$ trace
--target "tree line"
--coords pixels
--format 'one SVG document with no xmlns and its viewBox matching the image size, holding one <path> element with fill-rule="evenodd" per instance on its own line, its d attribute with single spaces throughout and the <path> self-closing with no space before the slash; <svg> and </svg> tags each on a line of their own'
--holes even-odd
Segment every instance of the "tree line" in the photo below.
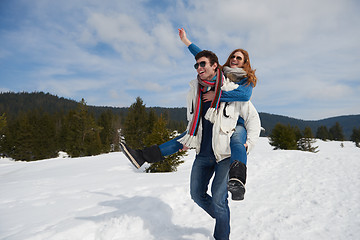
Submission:
<svg viewBox="0 0 360 240">
<path fill-rule="evenodd" d="M 117 149 L 119 136 L 117 130 L 121 126 L 120 118 L 109 111 L 104 111 L 97 120 L 89 111 L 83 98 L 76 109 L 65 112 L 48 113 L 40 109 L 24 112 L 20 112 L 15 116 L 7 118 L 6 113 L 2 113 L 0 131 L 1 135 L 0 142 L 0 151 L 2 155 L 8 156 L 16 160 L 32 161 L 37 160 L 56 157 L 59 151 L 67 152 L 72 157 L 89 156 L 112 151 Z"/>
<path fill-rule="evenodd" d="M 312 146 L 315 142 L 315 138 L 320 139 L 325 141 L 329 140 L 340 141 L 344 141 L 345 137 L 343 133 L 342 126 L 337 122 L 329 129 L 325 126 L 319 126 L 317 130 L 315 137 L 312 131 L 308 126 L 302 131 L 296 126 L 286 125 L 279 123 L 273 128 L 269 137 L 269 141 L 270 145 L 274 146 L 274 149 L 297 150 L 308 151 L 313 152 L 317 152 L 317 146 Z M 357 147 L 360 147 L 360 126 L 358 129 L 354 127 L 350 140 L 354 142 Z"/>
<path fill-rule="evenodd" d="M 17 160 L 32 161 L 56 157 L 60 151 L 64 151 L 71 157 L 77 157 L 95 155 L 119 150 L 119 142 L 122 138 L 132 148 L 142 148 L 156 144 L 160 144 L 169 140 L 176 136 L 176 131 L 171 130 L 168 126 L 179 127 L 180 132 L 184 130 L 182 125 L 172 124 L 166 112 L 158 116 L 154 109 L 147 110 L 142 100 L 139 96 L 135 103 L 131 105 L 125 117 L 115 114 L 110 110 L 103 111 L 97 119 L 89 110 L 84 99 L 78 103 L 77 109 L 72 109 L 66 112 L 59 112 L 51 113 L 40 110 L 35 110 L 24 112 L 20 112 L 15 116 L 7 117 L 5 112 L 0 117 L 0 152 L 2 156 L 7 156 Z M 167 172 L 176 171 L 178 165 L 182 163 L 180 159 L 186 152 L 180 152 L 167 157 L 163 162 L 151 164 L 146 170 L 148 172 Z"/>
<path fill-rule="evenodd" d="M 71 157 L 89 156 L 118 150 L 119 139 L 123 138 L 131 148 L 141 148 L 155 144 L 160 144 L 174 137 L 174 130 L 184 131 L 186 125 L 180 121 L 171 121 L 168 112 L 158 108 L 146 108 L 141 98 L 137 97 L 136 102 L 126 109 L 126 114 L 114 112 L 112 108 L 102 108 L 101 112 L 94 113 L 84 100 L 77 102 L 75 108 L 68 105 L 64 110 L 54 107 L 53 111 L 49 111 L 49 105 L 45 111 L 40 108 L 35 108 L 24 111 L 19 108 L 15 114 L 0 113 L 0 154 L 19 160 L 31 161 L 56 157 L 59 151 L 64 151 Z M 270 144 L 276 149 L 295 149 L 316 152 L 318 148 L 313 146 L 316 138 L 324 140 L 334 140 L 341 141 L 345 140 L 341 125 L 337 123 L 329 129 L 325 126 L 319 126 L 314 137 L 310 126 L 301 131 L 297 126 L 284 125 L 279 123 L 273 128 L 269 137 Z M 152 165 L 146 171 L 150 172 L 165 171 L 174 171 L 181 162 L 180 157 L 183 153 L 171 156 L 161 163 Z M 360 127 L 354 129 L 351 138 L 359 148 L 360 136 Z M 56 102 L 56 97 L 38 93 L 45 102 Z M 10 109 L 8 105 L 1 104 L 2 109 Z M 24 97 L 30 97 L 26 93 Z M 68 100 L 64 102 L 69 104 Z"/>
</svg>

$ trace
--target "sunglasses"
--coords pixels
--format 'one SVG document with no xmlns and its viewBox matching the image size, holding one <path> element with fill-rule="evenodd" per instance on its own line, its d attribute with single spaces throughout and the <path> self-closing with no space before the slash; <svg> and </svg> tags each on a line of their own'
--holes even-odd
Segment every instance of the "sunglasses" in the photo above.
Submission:
<svg viewBox="0 0 360 240">
<path fill-rule="evenodd" d="M 231 59 L 234 59 L 235 58 L 240 61 L 242 60 L 242 57 L 233 55 L 232 57 L 231 55 Z"/>
<path fill-rule="evenodd" d="M 200 67 L 205 67 L 206 63 L 205 61 L 201 61 L 200 63 L 196 63 L 194 66 L 195 69 L 198 69 L 200 65 Z"/>
</svg>

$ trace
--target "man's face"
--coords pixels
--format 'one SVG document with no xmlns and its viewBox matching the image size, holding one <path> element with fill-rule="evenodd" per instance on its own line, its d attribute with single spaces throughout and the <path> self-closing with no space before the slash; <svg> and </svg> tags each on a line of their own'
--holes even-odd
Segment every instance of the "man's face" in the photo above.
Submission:
<svg viewBox="0 0 360 240">
<path fill-rule="evenodd" d="M 200 57 L 196 62 L 195 67 L 198 74 L 201 80 L 210 80 L 214 77 L 216 72 L 217 65 L 215 62 L 211 67 L 209 59 L 205 57 Z"/>
</svg>

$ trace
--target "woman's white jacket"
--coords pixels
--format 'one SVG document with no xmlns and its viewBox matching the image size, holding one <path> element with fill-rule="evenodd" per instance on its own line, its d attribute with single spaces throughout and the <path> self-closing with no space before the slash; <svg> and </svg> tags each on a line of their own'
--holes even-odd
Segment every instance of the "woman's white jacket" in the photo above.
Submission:
<svg viewBox="0 0 360 240">
<path fill-rule="evenodd" d="M 243 117 L 245 127 L 247 131 L 247 138 L 246 142 L 248 146 L 247 152 L 249 153 L 253 148 L 259 137 L 261 129 L 260 119 L 258 113 L 253 105 L 250 101 L 245 102 L 236 101 L 232 102 L 221 102 L 218 110 L 213 113 L 211 107 L 204 117 L 213 123 L 212 146 L 215 156 L 218 162 L 231 156 L 230 143 L 230 138 L 234 132 L 239 117 Z M 187 96 L 187 117 L 188 123 L 187 130 L 189 130 L 191 121 L 193 117 L 192 109 L 196 106 L 192 106 L 195 102 L 197 95 L 199 85 L 197 80 L 190 81 L 190 89 Z M 200 121 L 199 128 L 197 132 L 196 150 L 197 154 L 200 152 L 201 141 L 202 137 L 202 121 Z M 222 88 L 223 91 L 231 91 L 239 86 L 225 78 Z"/>
</svg>

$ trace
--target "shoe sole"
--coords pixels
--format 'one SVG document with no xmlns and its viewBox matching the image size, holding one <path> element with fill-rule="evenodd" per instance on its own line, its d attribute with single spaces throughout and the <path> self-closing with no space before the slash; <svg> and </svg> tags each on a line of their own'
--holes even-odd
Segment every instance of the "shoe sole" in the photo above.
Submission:
<svg viewBox="0 0 360 240">
<path fill-rule="evenodd" d="M 234 178 L 233 178 L 229 180 L 228 185 L 228 191 L 231 192 L 232 196 L 232 200 L 234 200 L 239 201 L 244 200 L 245 188 L 244 184 L 238 179 Z M 240 183 L 242 185 L 238 185 L 236 186 L 232 185 L 230 181 L 234 182 L 235 181 Z"/>
<path fill-rule="evenodd" d="M 124 144 L 120 142 L 120 147 L 121 149 L 124 154 L 133 165 L 138 169 L 141 167 L 132 156 L 129 152 Z"/>
</svg>

